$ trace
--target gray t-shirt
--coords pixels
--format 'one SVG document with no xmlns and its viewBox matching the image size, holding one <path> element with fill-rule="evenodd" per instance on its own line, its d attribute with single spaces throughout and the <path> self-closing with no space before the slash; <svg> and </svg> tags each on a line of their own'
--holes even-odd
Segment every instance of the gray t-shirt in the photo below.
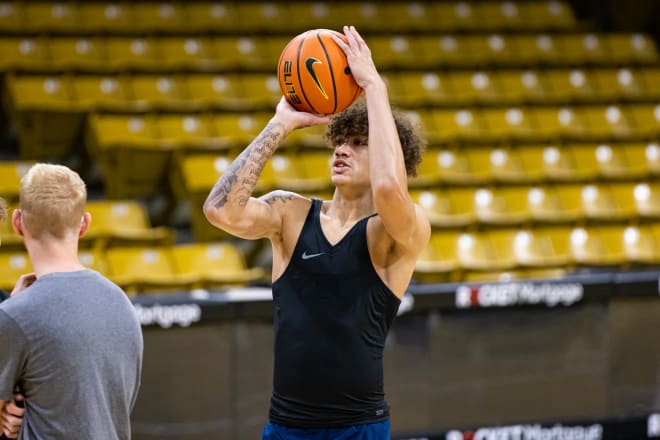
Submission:
<svg viewBox="0 0 660 440">
<path fill-rule="evenodd" d="M 133 306 L 122 290 L 95 271 L 83 270 L 78 272 L 54 273 L 42 276 L 26 290 L 0 304 L 0 400 L 10 401 L 14 384 L 19 384 L 26 398 L 26 411 L 19 439 L 88 439 L 127 440 L 131 437 L 129 416 L 136 399 L 141 377 L 143 342 L 141 328 Z"/>
</svg>

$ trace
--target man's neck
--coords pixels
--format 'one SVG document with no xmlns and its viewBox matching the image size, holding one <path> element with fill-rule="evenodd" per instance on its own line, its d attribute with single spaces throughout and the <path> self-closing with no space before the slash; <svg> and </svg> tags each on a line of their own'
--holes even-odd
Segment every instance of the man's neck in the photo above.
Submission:
<svg viewBox="0 0 660 440">
<path fill-rule="evenodd" d="M 37 277 L 56 272 L 72 272 L 86 269 L 80 262 L 77 253 L 77 242 L 71 242 L 71 240 L 51 240 L 26 240 L 25 243 L 33 269 Z"/>
</svg>

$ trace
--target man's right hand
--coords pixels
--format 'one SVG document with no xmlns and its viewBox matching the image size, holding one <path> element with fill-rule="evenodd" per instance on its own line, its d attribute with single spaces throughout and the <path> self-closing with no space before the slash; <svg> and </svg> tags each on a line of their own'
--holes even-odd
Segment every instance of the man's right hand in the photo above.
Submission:
<svg viewBox="0 0 660 440">
<path fill-rule="evenodd" d="M 4 406 L 0 415 L 0 422 L 2 426 L 2 432 L 6 438 L 11 439 L 17 438 L 23 421 L 24 410 L 23 405 L 23 398 L 22 394 L 18 393 L 14 395 L 14 400 L 8 403 Z"/>
<path fill-rule="evenodd" d="M 9 296 L 13 296 L 28 288 L 30 286 L 36 281 L 36 274 L 32 273 L 21 275 L 16 283 L 14 288 Z"/>
</svg>

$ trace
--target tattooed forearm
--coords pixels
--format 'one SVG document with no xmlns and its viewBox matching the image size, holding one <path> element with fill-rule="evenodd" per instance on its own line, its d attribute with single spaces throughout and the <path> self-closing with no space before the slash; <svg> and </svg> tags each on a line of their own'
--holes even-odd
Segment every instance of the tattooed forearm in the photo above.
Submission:
<svg viewBox="0 0 660 440">
<path fill-rule="evenodd" d="M 237 201 L 240 206 L 245 206 L 253 191 L 266 163 L 271 157 L 283 135 L 282 124 L 274 123 L 269 123 L 256 139 L 240 154 L 223 174 L 213 188 L 207 199 L 207 203 L 212 204 L 216 209 L 222 207 L 232 199 Z"/>
</svg>

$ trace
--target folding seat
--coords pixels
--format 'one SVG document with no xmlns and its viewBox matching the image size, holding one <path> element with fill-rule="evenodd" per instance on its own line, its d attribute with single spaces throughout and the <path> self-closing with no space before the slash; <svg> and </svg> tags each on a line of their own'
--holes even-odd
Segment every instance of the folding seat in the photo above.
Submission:
<svg viewBox="0 0 660 440">
<path fill-rule="evenodd" d="M 563 53 L 564 64 L 576 66 L 583 65 L 586 63 L 598 65 L 607 65 L 613 62 L 612 55 L 609 50 L 606 41 L 603 39 L 604 35 L 592 33 L 577 33 L 573 34 L 567 33 L 557 35 L 557 41 Z"/>
<path fill-rule="evenodd" d="M 69 77 L 60 75 L 46 76 L 20 75 L 20 76 L 9 75 L 6 78 L 6 95 L 4 99 L 5 108 L 9 116 L 16 124 L 21 157 L 25 159 L 48 160 L 61 160 L 73 152 L 76 139 L 83 123 L 83 112 L 77 108 L 72 98 Z"/>
<path fill-rule="evenodd" d="M 414 276 L 415 279 L 421 282 L 448 281 L 452 273 L 460 271 L 460 264 L 457 253 L 457 246 L 460 232 L 455 230 L 440 230 L 432 232 L 429 242 L 416 261 Z"/>
<path fill-rule="evenodd" d="M 106 276 L 108 275 L 108 270 L 107 263 L 105 257 L 104 251 L 97 249 L 92 249 L 80 248 L 78 253 L 78 257 L 81 264 L 87 268 L 98 272 Z"/>
<path fill-rule="evenodd" d="M 240 18 L 239 13 L 239 8 L 243 5 L 238 3 L 228 2 L 183 2 L 182 5 L 185 9 L 187 20 L 183 23 L 186 28 L 186 33 L 200 33 L 217 32 L 221 30 L 228 33 L 241 32 L 245 31 L 245 25 Z"/>
<path fill-rule="evenodd" d="M 633 185 L 632 191 L 636 212 L 636 216 L 643 220 L 659 221 L 660 217 L 660 185 L 654 182 L 641 182 Z"/>
<path fill-rule="evenodd" d="M 609 225 L 590 228 L 577 227 L 572 230 L 570 238 L 571 246 L 571 253 L 576 264 L 586 267 L 611 266 L 620 266 L 627 263 L 627 257 L 623 248 L 623 227 L 618 225 Z"/>
<path fill-rule="evenodd" d="M 122 3 L 96 2 L 81 2 L 77 4 L 80 20 L 75 26 L 87 33 L 94 33 L 112 35 L 116 35 L 129 34 L 135 32 L 136 26 L 133 12 L 133 8 L 126 4 Z"/>
<path fill-rule="evenodd" d="M 167 64 L 167 55 L 160 53 L 158 45 L 154 37 L 129 37 L 111 36 L 105 38 L 105 52 L 106 50 L 105 68 L 109 71 L 166 71 L 170 70 Z"/>
<path fill-rule="evenodd" d="M 458 227 L 463 227 L 476 225 L 476 219 L 474 211 L 473 197 L 474 189 L 455 187 L 451 187 L 444 189 L 438 189 L 432 188 L 424 190 L 411 190 L 411 199 L 425 211 L 433 227 L 439 228 Z"/>
<path fill-rule="evenodd" d="M 246 109 L 252 110 L 273 111 L 283 94 L 280 88 L 277 76 L 274 74 L 252 73 L 247 73 L 240 76 L 239 80 L 241 92 L 243 99 L 246 104 Z"/>
<path fill-rule="evenodd" d="M 438 71 L 426 70 L 428 71 L 400 72 L 396 74 L 386 73 L 387 77 L 393 76 L 393 80 L 388 82 L 388 87 L 392 92 L 396 93 L 396 101 L 398 106 L 409 108 L 453 104 L 457 103 L 458 100 L 455 94 L 456 89 L 450 84 L 449 75 Z"/>
<path fill-rule="evenodd" d="M 20 70 L 33 71 L 42 71 L 48 68 L 49 59 L 48 54 L 48 37 L 6 37 L 0 38 L 0 68 L 4 71 Z"/>
<path fill-rule="evenodd" d="M 581 194 L 581 199 L 584 213 L 587 220 L 595 221 L 614 222 L 620 222 L 635 217 L 636 211 L 633 200 L 632 187 L 616 186 L 602 183 L 600 184 L 589 184 L 582 187 Z"/>
<path fill-rule="evenodd" d="M 484 120 L 487 126 L 484 137 L 495 143 L 508 142 L 526 142 L 534 140 L 536 135 L 535 130 L 531 116 L 525 108 L 513 107 L 511 108 L 491 108 L 483 110 Z"/>
<path fill-rule="evenodd" d="M 510 248 L 505 248 L 498 243 L 497 245 L 491 240 L 488 232 L 475 233 L 473 232 L 464 232 L 459 235 L 457 242 L 457 255 L 461 268 L 466 271 L 498 271 L 514 269 L 517 265 Z"/>
<path fill-rule="evenodd" d="M 515 231 L 515 235 L 513 239 L 513 252 L 517 262 L 521 267 L 530 268 L 564 268 L 569 267 L 572 263 L 572 258 L 569 249 L 569 229 L 564 226 L 545 226 L 539 227 L 527 228 Z"/>
<path fill-rule="evenodd" d="M 510 66 L 520 66 L 520 61 L 518 56 L 517 41 L 517 37 L 500 34 L 483 35 L 473 34 L 464 37 L 467 50 L 463 55 L 467 64 L 474 67 L 488 65 L 500 68 Z"/>
<path fill-rule="evenodd" d="M 369 42 L 369 46 L 373 55 L 383 70 L 393 69 L 408 68 L 411 66 L 416 66 L 421 48 L 416 38 L 412 36 L 400 34 L 394 35 L 375 35 L 370 38 Z"/>
<path fill-rule="evenodd" d="M 600 176 L 606 180 L 623 179 L 629 180 L 643 178 L 649 174 L 649 167 L 644 156 L 644 144 L 600 144 L 595 147 L 595 156 L 599 171 Z"/>
<path fill-rule="evenodd" d="M 630 101 L 635 101 L 646 98 L 646 89 L 643 81 L 643 77 L 640 70 L 627 68 L 606 68 L 598 68 L 593 70 L 597 86 L 596 91 L 596 99 L 603 101 L 619 101 L 623 100 Z"/>
<path fill-rule="evenodd" d="M 571 223 L 583 220 L 585 216 L 580 196 L 581 186 L 573 184 L 567 185 L 553 185 L 548 184 L 529 188 L 527 195 L 527 207 L 529 211 L 530 218 L 536 223 Z"/>
<path fill-rule="evenodd" d="M 158 47 L 158 52 L 166 55 L 162 62 L 166 65 L 168 69 L 176 72 L 185 71 L 201 72 L 214 70 L 222 63 L 218 60 L 220 55 L 215 52 L 215 47 L 210 38 L 206 37 L 190 36 L 162 36 L 154 40 Z"/>
<path fill-rule="evenodd" d="M 544 162 L 544 150 L 543 146 L 531 144 L 532 145 L 520 145 L 515 148 L 515 164 L 519 164 L 520 169 L 524 170 L 525 178 L 528 182 L 542 182 L 548 179 L 545 170 L 546 166 Z"/>
<path fill-rule="evenodd" d="M 24 7 L 22 2 L 11 1 L 13 2 L 5 2 L 0 5 L 0 27 L 4 32 L 13 33 L 21 32 L 25 31 L 27 27 L 24 18 Z"/>
<path fill-rule="evenodd" d="M 660 174 L 660 145 L 655 142 L 650 142 L 647 144 L 640 144 L 638 148 L 643 149 L 643 154 L 644 160 L 652 176 L 656 176 Z M 642 157 L 633 153 L 637 149 L 633 147 L 629 149 L 630 156 L 636 158 Z"/>
<path fill-rule="evenodd" d="M 161 190 L 166 179 L 172 153 L 171 147 L 159 144 L 154 118 L 150 116 L 103 115 L 96 114 L 91 116 L 85 133 L 87 149 L 94 160 L 97 160 L 100 165 L 105 194 L 110 198 L 117 199 L 147 196 Z"/>
<path fill-rule="evenodd" d="M 523 187 L 499 187 L 495 189 L 485 188 L 478 189 L 474 194 L 475 212 L 476 217 L 479 222 L 488 225 L 521 225 L 529 221 L 531 217 L 527 205 L 527 189 Z"/>
<path fill-rule="evenodd" d="M 481 31 L 483 24 L 483 17 L 481 17 L 479 8 L 474 7 L 473 2 L 457 1 L 455 2 L 430 2 L 431 14 L 435 19 L 436 25 L 436 29 L 446 32 L 463 31 Z"/>
<path fill-rule="evenodd" d="M 238 18 L 243 26 L 243 30 L 247 29 L 253 31 L 254 34 L 263 33 L 269 33 L 286 30 L 291 31 L 289 20 L 289 18 L 294 12 L 289 10 L 286 3 L 272 2 L 241 2 L 237 4 Z"/>
<path fill-rule="evenodd" d="M 330 176 L 330 155 L 317 152 L 295 153 L 284 153 L 280 152 L 275 154 L 266 165 L 272 173 L 274 184 L 276 188 L 307 194 L 331 189 L 332 184 Z"/>
<path fill-rule="evenodd" d="M 102 38 L 96 37 L 64 37 L 59 36 L 50 38 L 48 43 L 49 55 L 49 64 L 52 69 L 61 70 L 102 71 L 105 69 L 105 55 Z"/>
<path fill-rule="evenodd" d="M 469 64 L 465 58 L 465 54 L 469 52 L 468 40 L 465 36 L 459 35 L 426 35 L 418 37 L 417 41 L 419 45 L 420 51 L 416 65 L 420 68 L 429 69 L 434 69 L 447 68 L 451 69 L 465 67 Z"/>
<path fill-rule="evenodd" d="M 71 77 L 71 89 L 72 97 L 76 107 L 88 112 L 96 111 L 119 112 L 129 112 L 136 109 L 130 104 L 130 95 L 127 82 L 124 78 L 118 75 L 101 75 L 79 74 Z"/>
<path fill-rule="evenodd" d="M 545 103 L 549 102 L 551 94 L 551 90 L 545 75 L 542 72 L 534 70 L 517 70 L 500 70 L 493 73 L 501 87 L 500 97 L 503 102 L 509 103 L 515 105 L 526 103 Z"/>
<path fill-rule="evenodd" d="M 160 2 L 156 3 L 148 2 L 134 2 L 131 6 L 133 10 L 134 21 L 136 30 L 145 34 L 166 33 L 176 33 L 186 30 L 186 20 L 185 9 L 182 3 L 174 2 Z"/>
<path fill-rule="evenodd" d="M 580 164 L 577 164 L 571 148 L 567 147 L 549 145 L 544 147 L 537 146 L 527 147 L 521 147 L 520 152 L 524 161 L 539 170 L 544 179 L 548 181 L 578 181 L 591 178 L 597 176 L 597 170 L 589 168 L 593 165 L 589 162 Z M 585 168 L 578 173 L 578 166 Z"/>
<path fill-rule="evenodd" d="M 636 134 L 641 137 L 656 139 L 660 133 L 660 104 L 656 105 L 652 104 L 630 104 L 626 106 L 626 110 L 631 114 L 631 118 L 633 122 Z"/>
<path fill-rule="evenodd" d="M 449 74 L 447 78 L 453 100 L 460 106 L 466 106 L 475 105 L 483 103 L 497 103 L 502 99 L 503 92 L 497 78 L 484 71 L 477 71 L 471 72 L 458 71 Z"/>
<path fill-rule="evenodd" d="M 105 253 L 108 271 L 108 277 L 114 282 L 124 289 L 129 296 L 133 296 L 144 293 L 188 291 L 196 279 L 192 276 L 177 274 L 169 246 L 124 246 L 108 248 Z"/>
<path fill-rule="evenodd" d="M 9 293 L 13 290 L 16 282 L 21 275 L 27 274 L 33 272 L 33 268 L 28 255 L 24 250 L 9 251 L 0 249 L 0 290 L 3 290 Z"/>
<path fill-rule="evenodd" d="M 97 249 L 104 249 L 115 246 L 136 245 L 145 246 L 152 245 L 168 245 L 173 243 L 174 235 L 170 229 L 164 226 L 152 227 L 146 207 L 134 200 L 89 200 L 85 209 L 91 214 L 92 220 L 88 231 L 81 241 Z"/>
<path fill-rule="evenodd" d="M 270 118 L 270 114 L 262 113 L 219 114 L 213 114 L 212 121 L 215 133 L 214 141 L 218 148 L 242 149 L 251 143 L 263 129 Z"/>
<path fill-rule="evenodd" d="M 24 175 L 35 162 L 33 161 L 7 160 L 2 160 L 0 163 L 0 197 L 4 198 L 6 202 L 11 204 L 18 201 L 20 193 L 20 183 L 21 179 Z"/>
<path fill-rule="evenodd" d="M 511 183 L 528 183 L 540 180 L 540 173 L 534 174 L 539 169 L 528 169 L 522 158 L 519 154 L 517 148 L 495 148 L 490 151 L 489 164 L 490 172 L 493 178 L 496 182 Z"/>
<path fill-rule="evenodd" d="M 645 67 L 638 70 L 644 85 L 644 96 L 648 99 L 660 99 L 660 67 Z"/>
<path fill-rule="evenodd" d="M 558 108 L 555 107 L 551 108 L 535 107 L 530 110 L 536 122 L 535 131 L 538 136 L 542 139 L 552 141 L 560 139 L 584 139 L 586 128 L 586 123 L 584 115 L 579 108 L 564 107 Z"/>
<path fill-rule="evenodd" d="M 216 143 L 214 139 L 215 135 L 210 115 L 201 114 L 161 114 L 155 120 L 156 124 L 157 136 L 161 145 L 166 145 L 183 154 L 197 150 L 207 151 L 216 147 Z"/>
<path fill-rule="evenodd" d="M 432 5 L 427 3 L 407 2 L 388 2 L 380 3 L 372 2 L 370 3 L 363 3 L 360 9 L 361 15 L 365 18 L 363 26 L 369 23 L 372 25 L 375 31 L 382 29 L 382 24 L 387 23 L 392 32 L 399 33 L 426 31 L 433 31 L 437 30 L 437 18 L 434 14 L 434 9 Z"/>
<path fill-rule="evenodd" d="M 327 126 L 323 125 L 316 125 L 314 126 L 306 127 L 302 129 L 295 130 L 291 133 L 289 135 L 281 146 L 284 149 L 290 147 L 301 149 L 312 149 L 324 151 L 327 153 L 329 148 L 331 147 L 324 136 L 326 132 Z"/>
<path fill-rule="evenodd" d="M 449 109 L 432 109 L 425 112 L 421 115 L 427 138 L 430 145 L 436 145 L 459 142 L 472 143 L 482 142 L 486 128 L 482 113 L 478 108 L 457 110 Z"/>
<path fill-rule="evenodd" d="M 520 2 L 518 3 L 526 24 L 532 29 L 564 31 L 569 31 L 577 28 L 577 22 L 570 4 L 564 1 L 542 1 L 540 2 Z"/>
<path fill-rule="evenodd" d="M 596 100 L 597 88 L 595 81 L 590 71 L 578 68 L 573 69 L 553 69 L 545 71 L 544 76 L 548 81 L 550 88 L 549 99 L 553 102 L 561 103 L 582 102 L 591 102 Z"/>
<path fill-rule="evenodd" d="M 621 64 L 656 64 L 660 59 L 656 46 L 653 40 L 649 35 L 637 33 L 613 33 L 604 35 L 603 37 L 608 48 L 612 61 Z"/>
<path fill-rule="evenodd" d="M 553 66 L 566 64 L 562 47 L 558 44 L 557 40 L 558 36 L 543 34 L 520 34 L 513 37 L 516 50 L 516 57 L 520 66 L 528 66 L 536 68 L 543 66 Z"/>
<path fill-rule="evenodd" d="M 24 21 L 32 32 L 41 33 L 47 33 L 70 32 L 76 29 L 80 19 L 76 3 L 60 2 L 26 2 L 23 6 L 25 21 Z"/>
<path fill-rule="evenodd" d="M 648 225 L 628 225 L 623 231 L 623 248 L 627 262 L 636 265 L 657 265 L 660 261 L 660 242 L 658 242 L 658 238 L 654 233 L 653 228 Z"/>
<path fill-rule="evenodd" d="M 215 289 L 232 286 L 244 286 L 261 279 L 266 275 L 261 267 L 248 267 L 243 254 L 239 248 L 228 241 L 223 242 L 178 244 L 170 247 L 176 273 L 185 277 L 194 279 L 192 288 Z"/>
<path fill-rule="evenodd" d="M 243 90 L 241 82 L 241 75 L 234 73 L 220 73 L 216 74 L 202 73 L 192 73 L 187 75 L 182 75 L 181 77 L 185 83 L 185 88 L 188 93 L 188 98 L 194 106 L 208 111 L 219 110 L 234 110 L 238 111 L 247 110 L 248 106 Z"/>
<path fill-rule="evenodd" d="M 613 105 L 605 107 L 601 106 L 589 106 L 582 109 L 587 124 L 585 136 L 590 139 L 606 141 L 613 140 L 624 140 L 633 137 L 637 137 L 633 124 L 632 115 L 628 112 L 626 107 Z"/>
<path fill-rule="evenodd" d="M 577 181 L 594 181 L 599 175 L 599 166 L 596 157 L 597 151 L 592 144 L 577 143 L 573 144 L 565 144 L 564 149 L 569 151 L 573 159 L 573 166 L 569 168 L 568 165 L 565 171 L 572 173 L 572 180 Z"/>
<path fill-rule="evenodd" d="M 159 75 L 133 74 L 126 80 L 130 91 L 131 102 L 134 107 L 143 111 L 168 111 L 183 112 L 195 110 L 194 103 L 187 99 L 187 93 L 185 89 L 185 80 L 174 75 Z"/>
<path fill-rule="evenodd" d="M 409 179 L 411 187 L 427 187 L 437 185 L 441 183 L 458 184 L 469 184 L 473 185 L 485 182 L 489 176 L 482 174 L 488 170 L 479 169 L 475 170 L 466 156 L 466 152 L 460 149 L 445 149 L 429 148 L 423 154 L 421 163 L 418 168 L 417 176 Z"/>
<path fill-rule="evenodd" d="M 213 50 L 217 55 L 217 63 L 218 69 L 233 71 L 241 70 L 264 71 L 275 69 L 281 51 L 276 55 L 272 54 L 266 37 L 254 37 L 226 35 L 220 35 L 212 38 Z"/>
<path fill-rule="evenodd" d="M 482 23 L 484 29 L 491 31 L 520 31 L 529 27 L 526 22 L 527 18 L 523 13 L 525 3 L 519 2 L 504 1 L 502 2 L 487 2 L 475 4 L 474 7 L 479 10 L 478 15 L 483 17 Z"/>
</svg>

